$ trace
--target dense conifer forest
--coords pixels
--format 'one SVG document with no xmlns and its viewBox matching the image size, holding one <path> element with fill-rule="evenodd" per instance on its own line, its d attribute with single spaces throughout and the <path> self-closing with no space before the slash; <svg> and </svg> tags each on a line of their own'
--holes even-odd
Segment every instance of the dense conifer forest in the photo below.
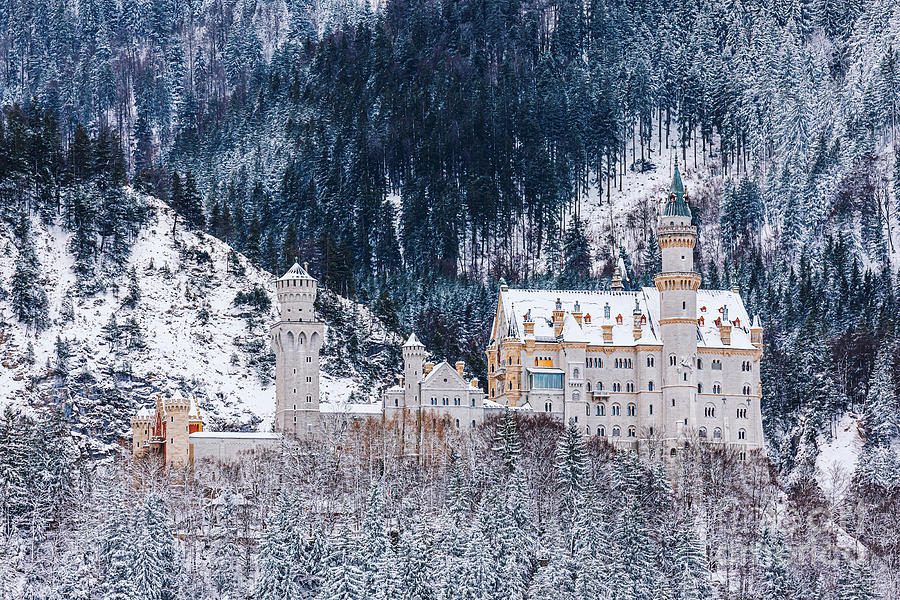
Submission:
<svg viewBox="0 0 900 600">
<path fill-rule="evenodd" d="M 751 314 L 759 314 L 765 330 L 763 413 L 769 459 L 738 469 L 727 455 L 698 453 L 664 477 L 652 461 L 646 464 L 545 424 L 533 424 L 525 455 L 498 465 L 496 432 L 488 427 L 466 443 L 461 465 L 444 456 L 427 466 L 372 467 L 363 449 L 335 446 L 301 456 L 328 466 L 345 485 L 317 515 L 295 516 L 311 497 L 278 496 L 310 471 L 263 483 L 253 465 L 226 482 L 186 491 L 183 509 L 154 475 L 114 463 L 98 471 L 70 440 L 66 415 L 7 411 L 0 423 L 0 598 L 178 597 L 339 598 L 707 598 L 894 598 L 898 595 L 897 504 L 900 493 L 898 366 L 900 166 L 898 144 L 900 8 L 896 0 L 638 0 L 392 0 L 371 5 L 350 0 L 120 0 L 15 0 L 0 6 L 0 217 L 16 264 L 0 293 L 31 335 L 51 326 L 33 227 L 39 223 L 67 231 L 81 298 L 89 298 L 118 278 L 138 303 L 136 276 L 121 269 L 147 213 L 138 190 L 166 200 L 177 214 L 174 229 L 210 232 L 271 273 L 283 271 L 298 255 L 327 289 L 367 305 L 390 331 L 417 334 L 437 358 L 462 359 L 484 381 L 484 350 L 501 277 L 514 286 L 604 288 L 621 258 L 631 287 L 649 284 L 660 263 L 653 228 L 662 189 L 640 195 L 629 184 L 668 171 L 676 153 L 691 187 L 691 207 L 700 236 L 694 262 L 706 288 L 739 288 Z M 822 473 L 815 460 L 849 415 L 866 443 L 845 473 Z M 393 493 L 396 482 L 421 484 L 421 496 Z M 239 520 L 261 537 L 257 546 L 236 534 Z M 68 350 L 60 339 L 53 370 L 63 374 Z M 251 497 L 253 517 L 235 501 Z M 109 405 L 119 420 L 132 407 Z"/>
</svg>

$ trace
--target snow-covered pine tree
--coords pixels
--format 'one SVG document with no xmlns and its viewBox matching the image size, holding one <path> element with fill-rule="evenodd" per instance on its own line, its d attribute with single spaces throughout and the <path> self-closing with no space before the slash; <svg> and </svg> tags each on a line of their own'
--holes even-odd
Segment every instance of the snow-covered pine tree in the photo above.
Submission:
<svg viewBox="0 0 900 600">
<path fill-rule="evenodd" d="M 866 435 L 866 443 L 876 445 L 886 445 L 897 435 L 898 429 L 897 415 L 898 406 L 894 376 L 894 359 L 896 351 L 896 344 L 891 339 L 885 339 L 877 353 L 875 363 L 870 378 L 863 412 Z"/>
</svg>

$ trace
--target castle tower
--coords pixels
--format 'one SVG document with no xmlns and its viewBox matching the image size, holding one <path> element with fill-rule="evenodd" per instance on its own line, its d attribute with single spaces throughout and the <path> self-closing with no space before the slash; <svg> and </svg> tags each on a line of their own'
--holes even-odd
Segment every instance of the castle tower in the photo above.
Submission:
<svg viewBox="0 0 900 600">
<path fill-rule="evenodd" d="M 691 223 L 692 215 L 687 202 L 688 198 L 682 182 L 676 154 L 671 190 L 658 221 L 658 238 L 662 255 L 662 272 L 654 277 L 660 298 L 660 333 L 663 346 L 663 404 L 662 411 L 664 436 L 670 438 L 678 437 L 686 428 L 694 426 L 691 418 L 695 413 L 696 384 L 694 374 L 697 349 L 697 292 L 702 278 L 693 270 L 693 252 L 696 244 L 697 230 Z"/>
<path fill-rule="evenodd" d="M 271 341 L 276 357 L 276 401 L 275 424 L 276 431 L 286 434 L 301 435 L 316 433 L 319 423 L 319 352 L 323 341 L 324 324 L 316 320 L 314 306 L 317 293 L 317 281 L 309 275 L 306 269 L 296 262 L 276 283 L 279 306 L 279 320 L 271 329 Z"/>
<path fill-rule="evenodd" d="M 404 366 L 404 402 L 405 406 L 411 408 L 421 406 L 421 400 L 419 396 L 419 383 L 424 377 L 425 355 L 425 347 L 417 338 L 413 332 L 402 348 L 402 355 Z"/>
<path fill-rule="evenodd" d="M 173 396 L 163 401 L 164 412 L 163 417 L 165 425 L 165 462 L 166 466 L 174 465 L 185 466 L 190 463 L 189 448 L 189 415 L 191 411 L 191 400 L 176 392 Z"/>
</svg>

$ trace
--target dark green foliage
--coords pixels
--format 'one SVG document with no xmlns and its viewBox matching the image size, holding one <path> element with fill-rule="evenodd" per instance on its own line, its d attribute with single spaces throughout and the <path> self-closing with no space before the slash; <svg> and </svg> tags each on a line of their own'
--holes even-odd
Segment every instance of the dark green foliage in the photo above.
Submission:
<svg viewBox="0 0 900 600">
<path fill-rule="evenodd" d="M 265 289 L 256 285 L 252 290 L 239 292 L 232 303 L 236 306 L 244 305 L 252 307 L 261 314 L 265 314 L 271 307 L 271 301 Z"/>
</svg>

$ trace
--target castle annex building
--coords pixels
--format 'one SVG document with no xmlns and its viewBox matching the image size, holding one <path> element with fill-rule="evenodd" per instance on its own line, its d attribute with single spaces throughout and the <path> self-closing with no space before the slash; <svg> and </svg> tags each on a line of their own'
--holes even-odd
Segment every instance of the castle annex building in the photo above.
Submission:
<svg viewBox="0 0 900 600">
<path fill-rule="evenodd" d="M 502 284 L 487 350 L 489 401 L 546 412 L 561 420 L 575 419 L 587 435 L 597 435 L 617 444 L 655 439 L 672 448 L 686 441 L 719 442 L 739 448 L 743 452 L 763 448 L 760 371 L 763 332 L 757 317 L 752 323 L 737 290 L 700 290 L 701 277 L 693 268 L 693 253 L 697 235 L 676 161 L 671 191 L 659 216 L 657 234 L 662 253 L 662 272 L 655 276 L 655 286 L 624 292 L 618 272 L 610 292 L 511 289 Z"/>
</svg>

